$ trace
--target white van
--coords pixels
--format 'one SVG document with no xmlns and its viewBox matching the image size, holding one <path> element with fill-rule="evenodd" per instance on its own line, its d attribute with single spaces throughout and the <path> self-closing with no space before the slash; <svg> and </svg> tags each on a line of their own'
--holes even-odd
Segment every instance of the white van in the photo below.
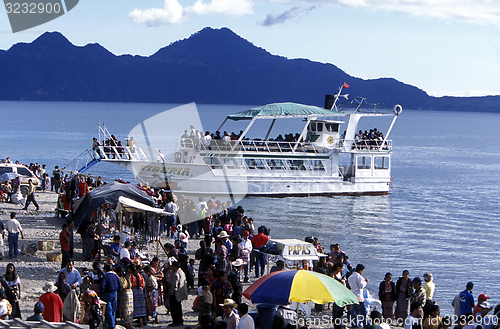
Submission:
<svg viewBox="0 0 500 329">
<path fill-rule="evenodd" d="M 20 175 L 21 181 L 21 191 L 24 196 L 27 192 L 28 179 L 31 179 L 34 185 L 38 185 L 39 181 L 32 171 L 25 166 L 20 164 L 4 163 L 0 163 L 0 175 L 7 173 L 16 173 Z"/>
</svg>

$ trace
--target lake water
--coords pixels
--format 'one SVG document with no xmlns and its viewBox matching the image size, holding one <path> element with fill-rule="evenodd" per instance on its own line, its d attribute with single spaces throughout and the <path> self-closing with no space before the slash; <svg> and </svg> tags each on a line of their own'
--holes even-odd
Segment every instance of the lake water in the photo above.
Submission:
<svg viewBox="0 0 500 329">
<path fill-rule="evenodd" d="M 500 244 L 499 211 L 500 161 L 499 132 L 500 114 L 418 111 L 402 111 L 389 138 L 393 140 L 393 163 L 394 189 L 386 196 L 284 198 L 246 198 L 241 202 L 247 215 L 254 218 L 256 224 L 270 226 L 272 238 L 303 238 L 309 235 L 317 236 L 325 247 L 338 242 L 349 256 L 354 264 L 363 263 L 366 267 L 364 275 L 370 279 L 368 287 L 375 294 L 386 272 L 391 272 L 396 280 L 404 269 L 408 269 L 412 278 L 432 271 L 436 285 L 435 298 L 444 314 L 452 315 L 451 302 L 455 294 L 463 290 L 468 280 L 475 283 L 474 296 L 485 292 L 495 305 L 500 299 Z M 49 171 L 56 165 L 65 166 L 91 145 L 92 137 L 97 137 L 98 122 L 105 122 L 108 129 L 123 141 L 134 126 L 150 117 L 175 106 L 169 104 L 73 103 L 37 102 L 0 102 L 2 125 L 0 132 L 0 158 L 8 157 L 26 163 L 35 162 L 47 164 Z M 227 114 L 245 110 L 248 106 L 197 105 L 204 128 L 214 132 Z M 99 163 L 88 172 L 109 180 L 120 177 L 133 181 L 132 175 L 117 166 Z M 282 132 L 277 126 L 272 132 L 284 134 L 293 131 L 296 127 L 286 126 Z M 182 122 L 184 126 L 188 129 L 189 122 Z"/>
</svg>

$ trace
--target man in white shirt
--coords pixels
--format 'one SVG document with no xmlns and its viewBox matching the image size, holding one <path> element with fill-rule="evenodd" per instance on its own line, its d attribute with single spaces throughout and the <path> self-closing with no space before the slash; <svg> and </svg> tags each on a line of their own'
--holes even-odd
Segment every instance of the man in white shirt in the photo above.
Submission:
<svg viewBox="0 0 500 329">
<path fill-rule="evenodd" d="M 252 244 L 250 239 L 249 238 L 250 233 L 246 230 L 242 233 L 243 237 L 242 241 L 239 244 L 241 248 L 242 252 L 242 256 L 241 257 L 245 263 L 243 266 L 244 280 L 245 283 L 249 282 L 249 273 L 250 255 L 252 251 Z"/>
<path fill-rule="evenodd" d="M 365 267 L 363 264 L 358 264 L 354 273 L 349 277 L 348 282 L 351 288 L 351 290 L 358 298 L 359 304 L 352 304 L 350 313 L 349 317 L 351 324 L 357 327 L 364 327 L 366 323 L 366 310 L 364 304 L 364 289 L 368 282 L 368 278 L 363 278 L 362 275 L 364 271 Z"/>
<path fill-rule="evenodd" d="M 18 238 L 20 233 L 23 240 L 24 238 L 22 228 L 18 220 L 15 218 L 16 214 L 15 212 L 11 212 L 10 219 L 6 222 L 5 227 L 7 229 L 8 233 L 9 251 L 9 255 L 10 259 L 17 258 L 19 253 L 18 248 Z"/>
<path fill-rule="evenodd" d="M 248 306 L 246 303 L 242 303 L 237 306 L 237 309 L 239 313 L 240 319 L 236 327 L 236 329 L 255 329 L 255 325 L 253 319 L 248 313 Z"/>
<path fill-rule="evenodd" d="M 218 305 L 222 306 L 224 311 L 223 316 L 223 321 L 227 323 L 227 329 L 235 329 L 239 323 L 240 319 L 239 315 L 234 312 L 233 308 L 238 305 L 231 299 L 227 298 L 228 299 L 224 299 L 224 304 L 220 304 Z"/>
<path fill-rule="evenodd" d="M 207 148 L 207 150 L 210 146 L 210 145 L 212 139 L 211 135 L 209 131 L 206 131 L 204 138 L 204 143 Z"/>
<path fill-rule="evenodd" d="M 131 262 L 130 258 L 130 254 L 129 250 L 131 249 L 131 243 L 128 241 L 126 241 L 120 251 L 120 255 L 119 257 L 120 261 L 124 259 L 125 258 L 127 263 L 130 264 Z"/>
<path fill-rule="evenodd" d="M 412 302 L 410 306 L 410 313 L 406 319 L 405 320 L 404 325 L 404 329 L 412 329 L 416 328 L 413 326 L 418 326 L 422 329 L 422 316 L 423 312 L 422 308 L 421 303 L 417 302 Z"/>
</svg>

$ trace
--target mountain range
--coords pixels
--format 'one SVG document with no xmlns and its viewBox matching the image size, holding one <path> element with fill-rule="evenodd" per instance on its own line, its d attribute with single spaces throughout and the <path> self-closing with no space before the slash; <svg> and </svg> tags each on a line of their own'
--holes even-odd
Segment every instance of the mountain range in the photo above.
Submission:
<svg viewBox="0 0 500 329">
<path fill-rule="evenodd" d="M 187 103 L 260 105 L 277 102 L 293 102 L 323 106 L 325 94 L 334 94 L 343 82 L 350 85 L 349 96 L 364 96 L 368 101 L 389 107 L 399 104 L 408 109 L 477 111 L 500 112 L 500 96 L 470 97 L 432 97 L 419 88 L 388 78 L 365 80 L 351 76 L 334 65 L 316 62 L 305 59 L 290 59 L 272 54 L 242 38 L 228 28 L 214 29 L 207 27 L 186 39 L 177 41 L 159 50 L 151 56 L 114 55 L 99 44 L 88 44 L 82 47 L 74 45 L 59 32 L 46 32 L 31 43 L 17 43 L 7 50 L 0 50 L 0 75 L 4 77 L 0 82 L 0 100 L 118 102 Z"/>
</svg>

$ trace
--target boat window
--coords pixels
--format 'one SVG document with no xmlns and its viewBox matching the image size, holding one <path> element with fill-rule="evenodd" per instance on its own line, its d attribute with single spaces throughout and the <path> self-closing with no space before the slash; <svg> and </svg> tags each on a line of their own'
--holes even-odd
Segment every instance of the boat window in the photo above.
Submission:
<svg viewBox="0 0 500 329">
<path fill-rule="evenodd" d="M 339 124 L 337 123 L 325 123 L 325 129 L 329 132 L 338 132 L 339 130 Z"/>
<path fill-rule="evenodd" d="M 218 159 L 217 158 L 209 157 L 204 157 L 204 162 L 208 165 L 213 169 L 218 169 L 222 168 L 222 167 Z"/>
<path fill-rule="evenodd" d="M 177 163 L 180 163 L 182 159 L 182 153 L 180 152 L 176 152 L 174 157 L 174 161 Z"/>
<path fill-rule="evenodd" d="M 316 122 L 311 122 L 310 125 L 310 131 L 316 131 Z"/>
<path fill-rule="evenodd" d="M 308 160 L 308 165 L 310 169 L 310 170 L 319 171 L 325 171 L 325 169 L 321 160 Z"/>
<path fill-rule="evenodd" d="M 282 160 L 278 159 L 268 159 L 267 161 L 266 159 L 267 165 L 268 165 L 270 169 L 275 170 L 283 170 L 286 168 Z"/>
<path fill-rule="evenodd" d="M 357 157 L 357 169 L 370 169 L 371 167 L 371 156 L 359 156 L 361 157 Z"/>
<path fill-rule="evenodd" d="M 323 123 L 318 122 L 317 125 L 317 131 L 319 132 L 323 131 Z"/>
<path fill-rule="evenodd" d="M 0 174 L 8 173 L 13 172 L 13 168 L 11 167 L 0 167 Z"/>
<path fill-rule="evenodd" d="M 17 167 L 17 172 L 19 175 L 30 176 L 30 177 L 34 175 L 26 168 L 22 167 Z"/>
<path fill-rule="evenodd" d="M 243 167 L 242 159 L 229 158 L 225 158 L 224 161 L 225 164 L 228 169 L 239 169 Z"/>
<path fill-rule="evenodd" d="M 266 169 L 266 166 L 263 160 L 261 159 L 245 159 L 245 161 L 249 169 Z"/>
<path fill-rule="evenodd" d="M 374 168 L 377 169 L 389 169 L 389 157 L 383 156 L 376 156 L 374 159 Z"/>
<path fill-rule="evenodd" d="M 303 160 L 285 160 L 286 163 L 290 169 L 291 170 L 306 170 L 306 168 Z"/>
</svg>

